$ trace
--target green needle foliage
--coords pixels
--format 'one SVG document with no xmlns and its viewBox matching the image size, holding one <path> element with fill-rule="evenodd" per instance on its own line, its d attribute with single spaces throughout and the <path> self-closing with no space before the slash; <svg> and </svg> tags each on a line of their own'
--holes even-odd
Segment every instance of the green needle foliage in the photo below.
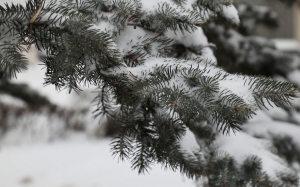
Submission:
<svg viewBox="0 0 300 187">
<path fill-rule="evenodd" d="M 25 6 L 9 4 L 0 7 L 0 69 L 5 77 L 12 78 L 20 71 L 26 68 L 27 59 L 21 54 L 33 45 L 41 52 L 41 61 L 47 70 L 45 77 L 45 85 L 53 84 L 59 89 L 79 92 L 81 84 L 93 84 L 99 87 L 99 94 L 94 101 L 98 107 L 94 115 L 107 116 L 108 120 L 119 130 L 112 142 L 112 154 L 122 160 L 129 159 L 132 163 L 132 168 L 141 173 L 148 172 L 152 164 L 160 163 L 167 168 L 178 169 L 189 177 L 194 178 L 207 177 L 206 186 L 294 186 L 299 182 L 293 174 L 279 175 L 280 179 L 271 179 L 263 172 L 259 158 L 250 155 L 241 166 L 230 156 L 212 149 L 207 151 L 216 134 L 215 130 L 225 134 L 239 131 L 243 123 L 254 114 L 256 109 L 266 106 L 264 102 L 271 102 L 278 106 L 286 106 L 291 98 L 298 97 L 298 90 L 290 83 L 277 81 L 262 77 L 251 77 L 229 74 L 218 68 L 206 52 L 206 45 L 201 28 L 205 23 L 208 16 L 224 15 L 223 8 L 231 5 L 231 1 L 211 0 L 198 0 L 191 4 L 184 0 L 168 0 L 158 3 L 147 5 L 148 0 L 53 0 L 44 2 L 40 0 L 28 0 Z M 187 131 L 192 132 L 197 138 L 199 145 L 204 144 L 204 150 L 186 151 L 181 142 Z M 197 41 L 199 43 L 189 44 L 184 40 Z M 231 25 L 231 20 L 226 21 Z"/>
</svg>

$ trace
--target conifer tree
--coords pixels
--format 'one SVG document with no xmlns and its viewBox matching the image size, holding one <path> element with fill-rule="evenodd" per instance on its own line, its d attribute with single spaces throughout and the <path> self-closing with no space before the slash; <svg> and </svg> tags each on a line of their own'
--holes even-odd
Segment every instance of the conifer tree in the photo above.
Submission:
<svg viewBox="0 0 300 187">
<path fill-rule="evenodd" d="M 8 4 L 0 7 L 1 33 L 0 44 L 0 68 L 4 78 L 11 79 L 18 72 L 26 68 L 27 59 L 20 53 L 34 45 L 40 52 L 40 59 L 47 70 L 45 77 L 45 85 L 53 84 L 59 89 L 80 92 L 80 84 L 92 84 L 98 86 L 98 95 L 94 101 L 98 107 L 94 115 L 105 116 L 118 131 L 117 135 L 112 141 L 112 154 L 123 160 L 131 160 L 133 169 L 141 173 L 148 172 L 152 164 L 159 163 L 168 169 L 179 170 L 190 178 L 200 179 L 201 185 L 210 187 L 217 186 L 239 187 L 244 186 L 298 186 L 298 174 L 279 162 L 280 172 L 267 167 L 272 172 L 268 172 L 260 157 L 250 151 L 244 153 L 245 157 L 238 159 L 233 155 L 221 150 L 219 146 L 236 148 L 228 138 L 239 140 L 242 135 L 248 146 L 259 147 L 257 141 L 246 136 L 240 131 L 244 122 L 270 103 L 280 107 L 290 104 L 290 99 L 298 96 L 298 89 L 291 83 L 258 76 L 254 77 L 227 73 L 219 68 L 202 28 L 213 18 L 220 18 L 225 26 L 238 26 L 240 21 L 237 12 L 231 0 L 166 0 L 162 1 L 134 0 L 52 0 L 48 1 L 28 0 L 25 6 L 17 4 Z M 262 145 L 264 154 L 273 157 L 272 152 Z"/>
</svg>

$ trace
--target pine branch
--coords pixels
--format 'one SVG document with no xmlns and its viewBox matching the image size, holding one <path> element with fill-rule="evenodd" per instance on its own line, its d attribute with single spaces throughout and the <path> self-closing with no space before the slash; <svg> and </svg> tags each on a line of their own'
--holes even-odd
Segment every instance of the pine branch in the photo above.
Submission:
<svg viewBox="0 0 300 187">
<path fill-rule="evenodd" d="M 264 175 L 256 158 L 250 158 L 243 163 L 242 170 L 229 155 L 209 155 L 204 159 L 198 149 L 196 153 L 188 154 L 183 151 L 180 143 L 187 130 L 199 135 L 201 140 L 207 142 L 212 141 L 213 135 L 202 134 L 196 131 L 204 129 L 200 124 L 206 124 L 207 128 L 205 132 L 212 133 L 215 127 L 223 133 L 240 130 L 243 123 L 254 114 L 258 106 L 265 106 L 264 100 L 271 101 L 277 106 L 286 106 L 291 98 L 298 97 L 298 91 L 292 84 L 261 77 L 254 78 L 238 75 L 232 75 L 217 67 L 208 60 L 204 60 L 203 47 L 208 45 L 202 37 L 201 28 L 210 14 L 204 16 L 203 11 L 211 12 L 214 16 L 222 13 L 220 9 L 231 5 L 231 1 L 215 0 L 197 0 L 195 9 L 186 8 L 185 0 L 159 3 L 155 7 L 155 11 L 145 11 L 144 1 L 104 0 L 69 0 L 53 1 L 43 6 L 43 1 L 29 0 L 25 6 L 15 5 L 0 7 L 0 27 L 4 29 L 0 39 L 0 69 L 6 77 L 14 77 L 18 71 L 26 68 L 26 61 L 20 52 L 28 50 L 27 46 L 34 44 L 39 51 L 44 51 L 45 55 L 41 60 L 47 68 L 45 84 L 53 84 L 59 89 L 65 88 L 79 92 L 81 83 L 94 84 L 99 87 L 99 95 L 95 99 L 97 108 L 94 115 L 107 115 L 114 124 L 118 132 L 112 143 L 112 154 L 122 160 L 129 159 L 132 163 L 132 168 L 141 173 L 149 171 L 151 164 L 158 162 L 171 169 L 178 169 L 191 178 L 207 177 L 210 186 L 245 186 L 254 185 L 266 186 L 275 182 Z M 295 185 L 297 181 L 294 175 L 280 175 L 280 185 Z M 193 53 L 197 58 L 189 58 L 188 53 Z M 188 46 L 185 40 L 195 42 Z"/>
</svg>

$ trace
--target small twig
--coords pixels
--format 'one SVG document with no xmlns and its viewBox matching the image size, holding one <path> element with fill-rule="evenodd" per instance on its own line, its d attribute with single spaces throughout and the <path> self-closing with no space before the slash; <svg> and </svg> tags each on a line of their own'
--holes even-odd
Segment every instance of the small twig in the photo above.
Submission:
<svg viewBox="0 0 300 187">
<path fill-rule="evenodd" d="M 159 33 L 159 34 L 152 38 L 150 39 L 153 41 L 157 39 L 158 37 L 162 36 L 163 33 Z"/>
<path fill-rule="evenodd" d="M 40 14 L 45 2 L 44 0 L 39 6 L 38 10 L 37 11 L 31 19 L 30 19 L 29 23 L 34 23 L 36 19 Z"/>
<path fill-rule="evenodd" d="M 135 30 L 137 26 L 140 26 L 136 23 L 127 23 L 128 26 L 134 26 L 134 28 Z"/>
<path fill-rule="evenodd" d="M 132 75 L 132 72 L 129 71 L 131 77 L 134 77 L 132 78 L 137 79 L 137 75 L 136 77 L 133 73 Z"/>
<path fill-rule="evenodd" d="M 110 9 L 107 11 L 110 13 L 117 7 L 114 5 L 112 5 Z"/>
<path fill-rule="evenodd" d="M 129 21 L 133 18 L 137 16 L 137 14 L 133 14 L 128 18 L 128 22 Z"/>
</svg>

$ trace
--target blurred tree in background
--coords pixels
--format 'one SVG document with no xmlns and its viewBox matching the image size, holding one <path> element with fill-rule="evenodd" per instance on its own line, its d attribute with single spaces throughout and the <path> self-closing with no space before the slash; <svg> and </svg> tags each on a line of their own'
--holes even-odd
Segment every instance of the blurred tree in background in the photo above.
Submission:
<svg viewBox="0 0 300 187">
<path fill-rule="evenodd" d="M 277 48 L 274 41 L 270 37 L 266 38 L 258 35 L 262 27 L 266 27 L 271 36 L 273 31 L 282 26 L 278 22 L 279 17 L 284 22 L 288 18 L 292 17 L 294 12 L 293 8 L 298 8 L 300 2 L 295 0 L 287 1 L 275 1 L 271 0 L 251 1 L 236 0 L 235 5 L 237 8 L 241 22 L 238 27 L 225 27 L 221 20 L 217 18 L 210 21 L 203 29 L 209 41 L 214 44 L 212 48 L 217 59 L 218 65 L 231 73 L 240 73 L 250 75 L 273 77 L 274 79 L 288 81 L 300 86 L 300 53 L 299 48 L 283 51 Z M 300 152 L 299 132 L 300 118 L 299 112 L 300 110 L 300 101 L 297 99 L 292 101 L 293 107 L 287 106 L 283 109 L 275 108 L 261 112 L 243 126 L 243 131 L 252 135 L 260 139 L 269 141 L 275 153 L 285 160 L 295 171 L 299 172 Z M 271 3 L 278 4 L 277 7 L 281 6 L 287 9 L 288 15 L 279 14 L 266 5 Z M 295 132 L 290 132 L 292 128 Z M 263 33 L 267 36 L 269 34 Z"/>
</svg>

